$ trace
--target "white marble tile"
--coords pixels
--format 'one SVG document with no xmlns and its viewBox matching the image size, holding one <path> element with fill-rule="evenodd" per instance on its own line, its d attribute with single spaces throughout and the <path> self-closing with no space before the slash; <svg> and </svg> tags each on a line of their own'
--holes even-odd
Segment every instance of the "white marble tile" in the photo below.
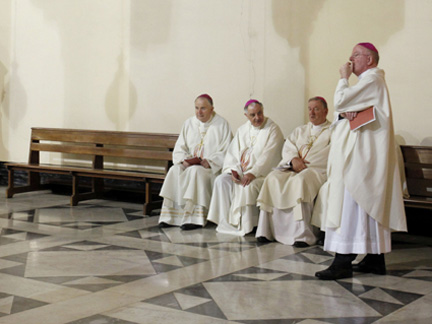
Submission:
<svg viewBox="0 0 432 324">
<path fill-rule="evenodd" d="M 88 292 L 80 289 L 65 287 L 53 284 L 30 279 L 17 277 L 7 274 L 0 274 L 0 292 L 34 299 L 45 302 L 57 302 L 89 294 Z"/>
<path fill-rule="evenodd" d="M 343 279 L 341 280 L 365 285 L 383 288 L 405 292 L 412 293 L 427 294 L 432 293 L 432 282 L 414 279 L 403 278 L 389 275 L 381 276 L 370 274 L 361 274 L 349 279 Z"/>
<path fill-rule="evenodd" d="M 64 276 L 79 276 L 102 275 L 133 275 L 156 274 L 144 251 L 132 250 L 124 250 L 120 251 L 116 250 L 105 250 L 103 251 L 86 251 L 58 252 L 54 251 L 40 252 L 31 252 L 28 254 L 25 272 L 25 277 L 41 277 Z"/>
<path fill-rule="evenodd" d="M 10 244 L 0 246 L 0 257 L 3 257 L 27 252 L 37 250 L 49 248 L 65 244 L 75 243 L 78 240 L 74 238 L 48 237 L 44 237 L 37 240 L 27 241 L 22 241 Z"/>
<path fill-rule="evenodd" d="M 379 288 L 375 288 L 373 289 L 368 291 L 358 296 L 361 298 L 365 298 L 390 303 L 402 305 L 404 304 L 398 300 Z"/>
<path fill-rule="evenodd" d="M 84 296 L 28 310 L 5 317 L 0 317 L 0 324 L 40 324 L 62 324 L 112 310 L 124 306 L 138 302 L 135 297 L 103 291 Z"/>
<path fill-rule="evenodd" d="M 203 284 L 229 320 L 254 320 L 299 318 L 342 317 L 363 316 L 361 317 L 377 316 L 381 315 L 353 295 L 346 294 L 346 290 L 335 282 L 321 282 L 317 280 L 309 281 L 284 281 L 262 282 L 209 282 Z M 315 305 L 312 307 L 304 307 L 307 305 Z"/>
<path fill-rule="evenodd" d="M 310 276 L 314 277 L 316 272 L 327 268 L 328 266 L 316 264 L 300 262 L 281 259 L 262 264 L 260 267 L 274 270 Z"/>
<path fill-rule="evenodd" d="M 212 299 L 199 297 L 187 295 L 179 293 L 174 293 L 174 295 L 178 302 L 180 306 L 183 310 L 186 310 L 212 301 Z"/>
<path fill-rule="evenodd" d="M 103 208 L 75 206 L 77 207 L 65 208 L 61 208 L 37 209 L 35 213 L 35 222 L 43 223 L 76 222 L 80 222 L 84 221 L 89 222 L 121 222 L 128 221 L 122 209 L 113 207 L 114 208 L 101 207 Z"/>
<path fill-rule="evenodd" d="M 229 242 L 247 242 L 249 241 L 256 242 L 256 238 L 252 236 L 248 236 L 242 237 L 231 235 L 217 233 L 214 226 L 209 225 L 204 228 L 194 230 L 190 231 L 183 231 L 178 227 L 174 227 L 164 228 L 163 230 L 166 236 L 174 243 L 206 243 Z"/>
<path fill-rule="evenodd" d="M 22 264 L 22 263 L 11 261 L 3 259 L 0 259 L 0 269 L 4 269 L 14 267 Z"/>
<path fill-rule="evenodd" d="M 229 254 L 223 257 L 196 264 L 183 268 L 160 274 L 108 289 L 120 293 L 131 294 L 142 299 L 147 299 L 204 281 L 210 280 L 227 274 L 264 263 L 290 254 L 292 249 L 286 249 L 281 245 L 275 245 L 274 248 L 255 249 L 242 252 L 244 253 Z"/>
<path fill-rule="evenodd" d="M 146 303 L 139 303 L 116 310 L 104 313 L 106 315 L 116 318 L 141 324 L 156 323 L 166 323 L 189 324 L 210 324 L 208 323 L 217 324 L 225 324 L 236 323 L 233 322 L 202 315 L 190 313 Z"/>
<path fill-rule="evenodd" d="M 380 320 L 374 323 L 407 324 L 405 323 L 414 324 L 422 324 L 431 323 L 432 317 L 431 304 L 432 306 L 432 295 L 427 295 L 413 302 L 389 315 Z"/>
</svg>

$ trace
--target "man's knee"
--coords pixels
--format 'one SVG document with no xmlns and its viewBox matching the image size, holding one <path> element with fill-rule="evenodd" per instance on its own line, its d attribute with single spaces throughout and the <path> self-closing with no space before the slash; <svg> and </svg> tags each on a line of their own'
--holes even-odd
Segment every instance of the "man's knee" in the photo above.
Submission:
<svg viewBox="0 0 432 324">
<path fill-rule="evenodd" d="M 216 188 L 220 188 L 218 187 L 225 188 L 230 187 L 232 184 L 231 174 L 221 174 L 215 179 L 214 186 Z"/>
</svg>

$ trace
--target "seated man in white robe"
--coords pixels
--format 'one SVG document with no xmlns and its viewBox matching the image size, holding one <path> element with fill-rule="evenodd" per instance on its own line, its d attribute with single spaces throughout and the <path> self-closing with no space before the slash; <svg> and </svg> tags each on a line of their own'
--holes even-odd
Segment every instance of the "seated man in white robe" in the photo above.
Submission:
<svg viewBox="0 0 432 324">
<path fill-rule="evenodd" d="M 227 152 L 224 163 L 222 174 L 216 178 L 208 216 L 208 220 L 218 225 L 216 230 L 220 233 L 242 236 L 253 231 L 258 222 L 259 210 L 255 203 L 265 177 L 279 162 L 284 139 L 280 128 L 269 118 L 265 117 L 263 105 L 258 100 L 249 100 L 244 107 L 245 116 L 249 120 L 239 128 Z"/>
<path fill-rule="evenodd" d="M 232 133 L 228 122 L 214 112 L 213 101 L 209 95 L 203 94 L 195 99 L 195 116 L 187 119 L 183 126 L 173 152 L 173 165 L 170 169 L 163 184 L 160 194 L 164 199 L 159 220 L 159 227 L 180 226 L 184 230 L 190 230 L 204 226 L 207 221 L 207 214 L 211 198 L 214 179 L 220 174 L 227 149 L 232 139 Z"/>
<path fill-rule="evenodd" d="M 328 180 L 321 188 L 313 213 L 313 224 L 320 225 L 325 232 L 324 250 L 336 253 L 333 263 L 326 269 L 316 272 L 316 277 L 323 280 L 333 280 L 353 277 L 353 271 L 386 275 L 384 253 L 391 252 L 391 231 L 406 231 L 406 220 L 403 202 L 403 190 L 397 155 L 397 147 L 395 142 L 390 99 L 384 76 L 384 71 L 377 67 L 379 59 L 378 51 L 372 43 L 359 43 L 353 49 L 351 57 L 339 70 L 341 76 L 334 95 L 335 118 L 327 172 Z M 353 72 L 359 79 L 358 83 L 350 87 L 348 80 Z M 352 265 L 358 254 L 368 254 L 360 263 Z"/>
<path fill-rule="evenodd" d="M 315 244 L 316 238 L 311 222 L 314 200 L 321 186 L 326 180 L 326 168 L 331 134 L 330 123 L 326 118 L 328 112 L 327 103 L 323 97 L 315 97 L 308 100 L 309 123 L 303 126 L 297 127 L 286 140 L 282 152 L 282 159 L 277 168 L 266 177 L 257 200 L 257 205 L 261 208 L 256 236 L 259 242 L 277 241 L 281 243 L 298 247 L 305 247 Z"/>
</svg>

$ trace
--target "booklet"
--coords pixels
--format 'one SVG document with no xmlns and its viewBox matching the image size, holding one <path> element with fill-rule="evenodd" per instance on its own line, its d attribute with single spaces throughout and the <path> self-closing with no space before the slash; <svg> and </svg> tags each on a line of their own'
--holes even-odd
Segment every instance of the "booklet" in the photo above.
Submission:
<svg viewBox="0 0 432 324">
<path fill-rule="evenodd" d="M 356 130 L 361 127 L 372 122 L 376 120 L 375 111 L 375 107 L 371 106 L 371 107 L 365 109 L 365 110 L 358 112 L 356 117 L 352 120 L 350 122 L 350 129 L 352 130 Z"/>
<path fill-rule="evenodd" d="M 277 170 L 282 172 L 293 171 L 292 168 L 292 166 L 288 163 L 285 164 L 277 167 L 272 168 L 273 170 Z"/>
<path fill-rule="evenodd" d="M 235 170 L 233 169 L 232 168 L 231 172 L 235 179 L 236 178 L 237 180 L 241 180 L 240 177 L 239 173 Z"/>
<path fill-rule="evenodd" d="M 194 165 L 202 163 L 201 162 L 201 158 L 197 157 L 194 157 L 190 158 L 183 160 L 191 165 Z"/>
</svg>

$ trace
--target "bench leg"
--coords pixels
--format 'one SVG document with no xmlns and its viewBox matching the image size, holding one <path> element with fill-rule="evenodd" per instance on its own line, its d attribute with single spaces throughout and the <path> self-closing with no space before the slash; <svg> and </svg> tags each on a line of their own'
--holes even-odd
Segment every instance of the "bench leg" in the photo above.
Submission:
<svg viewBox="0 0 432 324">
<path fill-rule="evenodd" d="M 100 178 L 92 178 L 92 192 L 96 194 L 101 196 L 103 192 L 104 188 L 104 179 Z"/>
<path fill-rule="evenodd" d="M 14 170 L 10 169 L 8 169 L 8 187 L 6 191 L 6 198 L 12 198 L 14 194 Z"/>
<path fill-rule="evenodd" d="M 79 177 L 73 174 L 72 177 L 72 194 L 70 202 L 71 206 L 75 206 L 77 205 L 79 201 L 78 197 L 79 193 L 79 188 L 78 190 L 79 184 Z"/>
<path fill-rule="evenodd" d="M 151 182 L 146 182 L 145 187 L 145 202 L 143 208 L 143 214 L 146 215 L 150 215 L 153 210 L 157 209 L 161 209 L 163 200 L 153 201 L 151 194 Z"/>
<path fill-rule="evenodd" d="M 49 189 L 50 188 L 46 185 L 41 185 L 40 180 L 40 175 L 38 172 L 34 172 L 28 171 L 28 178 L 27 185 L 18 187 L 16 187 L 14 183 L 15 179 L 14 175 L 14 170 L 12 169 L 8 169 L 8 187 L 6 191 L 6 197 L 8 198 L 12 198 L 14 194 L 28 192 L 40 190 Z"/>
<path fill-rule="evenodd" d="M 80 201 L 88 200 L 93 199 L 97 199 L 101 197 L 103 192 L 103 179 L 97 179 L 93 178 L 92 181 L 92 191 L 90 192 L 79 193 L 79 176 L 75 174 L 72 174 L 72 195 L 70 200 L 70 204 L 73 206 L 77 206 Z"/>
</svg>

